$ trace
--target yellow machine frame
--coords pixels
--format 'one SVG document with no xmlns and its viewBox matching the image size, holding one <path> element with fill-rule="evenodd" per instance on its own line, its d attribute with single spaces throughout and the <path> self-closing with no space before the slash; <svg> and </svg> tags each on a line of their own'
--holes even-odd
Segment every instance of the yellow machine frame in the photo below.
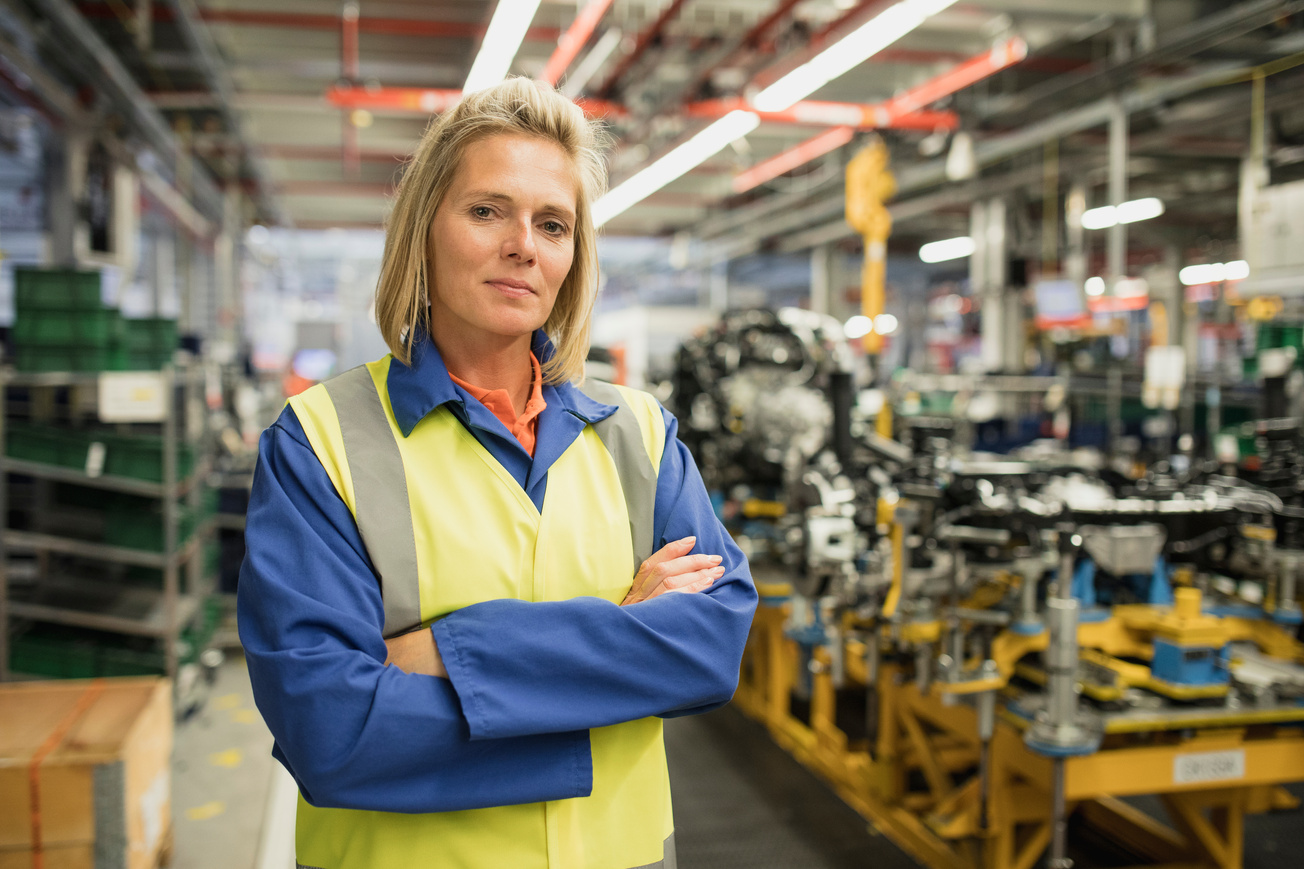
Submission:
<svg viewBox="0 0 1304 869">
<path fill-rule="evenodd" d="M 933 869 L 1032 869 L 1051 839 L 1051 760 L 1024 747 L 1022 719 L 1002 711 L 990 744 L 988 798 L 983 800 L 977 768 L 981 750 L 976 712 L 935 681 L 924 695 L 896 664 L 883 664 L 873 685 L 868 685 L 863 641 L 847 640 L 842 651 L 847 681 L 876 693 L 878 726 L 874 745 L 851 743 L 835 722 L 836 694 L 829 650 L 817 646 L 808 662 L 812 674 L 809 721 L 798 720 L 789 708 L 803 658 L 798 645 L 784 634 L 790 606 L 780 597 L 762 597 L 745 653 L 736 704 L 746 714 L 766 726 L 775 742 L 826 781 L 845 802 L 915 858 Z M 1066 800 L 1082 819 L 1145 860 L 1168 869 L 1241 869 L 1245 814 L 1299 806 L 1282 784 L 1304 780 L 1304 726 L 1283 720 L 1280 710 L 1246 710 L 1235 718 L 1167 719 L 1160 712 L 1146 723 L 1107 728 L 1100 751 L 1066 760 Z M 1243 751 L 1244 774 L 1233 781 L 1175 784 L 1175 765 L 1183 755 Z M 1169 816 L 1166 824 L 1120 799 L 1143 794 L 1157 795 Z M 1112 626 L 1082 625 L 1083 632 L 1129 634 L 1143 614 L 1130 612 L 1109 621 Z M 1005 648 L 1004 668 L 1045 642 L 1034 636 L 1024 640 L 1023 649 Z M 933 632 L 923 631 L 916 642 L 934 641 Z M 1095 645 L 1083 636 L 1083 647 Z"/>
</svg>

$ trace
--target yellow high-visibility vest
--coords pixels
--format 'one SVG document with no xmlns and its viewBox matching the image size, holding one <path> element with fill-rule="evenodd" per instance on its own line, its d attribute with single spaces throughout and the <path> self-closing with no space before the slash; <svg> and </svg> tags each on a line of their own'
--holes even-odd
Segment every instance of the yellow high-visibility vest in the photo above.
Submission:
<svg viewBox="0 0 1304 869">
<path fill-rule="evenodd" d="M 650 554 L 652 505 L 665 436 L 661 410 L 651 395 L 602 383 L 584 390 L 604 403 L 621 405 L 613 422 L 624 426 L 623 433 L 589 424 L 550 468 L 547 496 L 541 512 L 499 462 L 470 434 L 446 406 L 432 411 L 404 438 L 385 391 L 391 356 L 309 389 L 289 401 L 327 475 L 353 515 L 380 576 L 388 637 L 480 601 L 508 598 L 539 602 L 594 595 L 618 604 L 627 593 L 640 559 Z M 670 792 L 660 718 L 650 718 L 591 730 L 593 789 L 589 797 L 443 813 L 409 814 L 313 807 L 300 796 L 296 832 L 297 863 L 313 869 L 626 869 L 675 866 Z M 635 453 L 644 478 L 638 486 L 621 486 Z M 350 472 L 349 455 L 366 455 L 365 473 Z M 396 507 L 373 517 L 382 497 Z"/>
</svg>

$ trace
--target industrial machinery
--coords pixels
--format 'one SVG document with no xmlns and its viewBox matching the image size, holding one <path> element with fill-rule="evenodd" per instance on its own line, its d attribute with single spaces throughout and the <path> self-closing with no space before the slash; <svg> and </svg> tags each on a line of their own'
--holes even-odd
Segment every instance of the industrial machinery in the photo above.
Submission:
<svg viewBox="0 0 1304 869">
<path fill-rule="evenodd" d="M 893 438 L 857 413 L 830 353 L 821 357 L 829 370 L 800 384 L 828 408 L 805 419 L 829 432 L 819 449 L 793 448 L 766 479 L 767 531 L 734 522 L 750 545 L 761 602 L 745 656 L 736 704 L 767 727 L 776 741 L 829 782 L 842 798 L 923 863 L 935 867 L 1010 869 L 1071 866 L 1066 831 L 1071 814 L 1147 862 L 1204 867 L 1239 867 L 1245 814 L 1298 805 L 1282 784 L 1304 779 L 1304 646 L 1296 639 L 1304 512 L 1298 503 L 1299 431 L 1290 423 L 1262 424 L 1267 461 L 1252 481 L 1226 475 L 1224 465 L 1195 463 L 1178 473 L 1162 462 L 1141 475 L 1118 473 L 1100 456 L 1037 445 L 1021 454 L 984 457 L 957 445 L 949 418 L 898 418 Z M 688 427 L 713 482 L 747 488 L 745 451 L 787 436 L 767 429 L 772 418 L 733 404 L 728 422 L 702 416 Z M 737 396 L 737 387 L 713 383 L 700 362 L 690 404 Z M 689 357 L 724 353 L 718 345 L 752 319 L 734 320 Z M 722 379 L 769 383 L 739 358 Z M 1168 817 L 1152 817 L 1126 798 L 1156 795 Z M 813 340 L 793 329 L 774 347 Z M 753 392 L 777 402 L 778 389 Z"/>
</svg>

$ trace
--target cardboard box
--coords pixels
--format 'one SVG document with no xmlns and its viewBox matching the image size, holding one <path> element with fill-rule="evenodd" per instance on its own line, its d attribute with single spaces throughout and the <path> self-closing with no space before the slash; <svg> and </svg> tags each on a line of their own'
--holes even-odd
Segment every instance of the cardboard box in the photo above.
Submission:
<svg viewBox="0 0 1304 869">
<path fill-rule="evenodd" d="M 30 771 L 34 757 L 55 736 L 56 740 L 38 769 L 40 839 L 43 869 L 155 869 L 162 850 L 170 840 L 170 764 L 173 740 L 173 714 L 170 682 L 157 676 L 88 680 L 0 684 L 0 869 L 31 869 L 35 865 Z"/>
</svg>

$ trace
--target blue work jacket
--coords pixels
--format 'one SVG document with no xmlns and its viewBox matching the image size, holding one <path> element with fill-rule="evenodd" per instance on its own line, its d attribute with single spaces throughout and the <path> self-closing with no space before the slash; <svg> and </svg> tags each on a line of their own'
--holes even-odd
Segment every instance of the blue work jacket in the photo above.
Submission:
<svg viewBox="0 0 1304 869">
<path fill-rule="evenodd" d="M 587 796 L 593 786 L 588 729 L 655 715 L 669 717 L 708 711 L 730 700 L 757 598 L 746 560 L 716 517 L 693 459 L 677 436 L 677 420 L 663 410 L 667 443 L 657 477 L 653 545 L 696 535 L 695 553 L 721 554 L 725 573 L 706 593 L 666 595 L 624 608 L 591 596 L 541 603 L 507 599 L 480 602 L 449 614 L 431 625 L 449 680 L 386 668 L 381 587 L 349 510 L 336 491 L 289 406 L 261 438 L 246 531 L 247 554 L 238 585 L 238 621 L 256 702 L 275 739 L 273 753 L 293 775 L 307 801 L 319 806 L 398 812 L 438 812 Z M 492 412 L 452 382 L 433 341 L 417 341 L 411 367 L 393 362 L 385 385 L 404 437 L 428 414 L 445 404 L 541 509 L 551 466 L 587 425 L 615 412 L 568 384 L 542 388 L 547 406 L 540 417 L 533 459 Z M 532 348 L 543 362 L 553 350 L 540 332 Z M 485 528 L 483 546 L 494 546 L 493 528 Z"/>
</svg>

